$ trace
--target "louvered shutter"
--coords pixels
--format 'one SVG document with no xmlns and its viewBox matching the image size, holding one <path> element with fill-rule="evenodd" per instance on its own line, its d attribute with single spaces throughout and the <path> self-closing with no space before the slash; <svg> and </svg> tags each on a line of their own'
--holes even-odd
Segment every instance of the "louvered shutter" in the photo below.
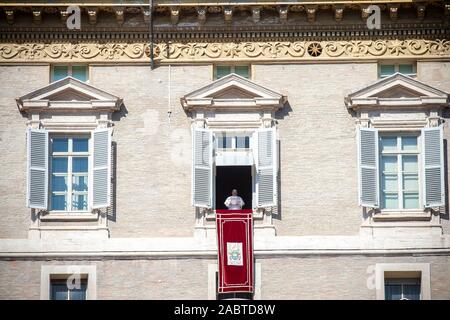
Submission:
<svg viewBox="0 0 450 320">
<path fill-rule="evenodd" d="M 423 153 L 422 157 L 423 165 L 424 196 L 424 203 L 425 207 L 434 207 L 443 206 L 445 201 L 444 174 L 443 143 L 443 133 L 442 126 L 437 127 L 427 128 L 422 129 Z"/>
<path fill-rule="evenodd" d="M 27 165 L 28 169 L 27 176 L 27 206 L 30 208 L 47 210 L 48 202 L 48 146 L 49 142 L 48 137 L 48 132 L 44 130 L 34 129 L 28 129 L 27 134 Z"/>
<path fill-rule="evenodd" d="M 256 179 L 257 207 L 272 207 L 276 206 L 277 190 L 276 169 L 277 171 L 276 142 L 276 133 L 275 128 L 267 128 L 259 129 L 256 133 L 256 142 L 257 150 L 254 149 L 256 169 Z"/>
<path fill-rule="evenodd" d="M 379 172 L 378 159 L 379 155 L 378 146 L 378 132 L 376 129 L 368 128 L 360 128 L 359 131 L 358 147 L 359 169 L 359 203 L 361 206 L 375 208 L 379 207 Z"/>
<path fill-rule="evenodd" d="M 111 162 L 110 164 L 111 156 L 111 134 L 110 129 L 98 129 L 93 131 L 92 138 L 93 136 L 93 167 L 92 174 L 93 172 L 92 183 L 92 208 L 94 209 L 110 207 L 110 190 Z"/>
<path fill-rule="evenodd" d="M 212 133 L 209 129 L 195 128 L 193 130 L 193 168 L 192 191 L 192 202 L 194 206 L 210 208 L 212 207 L 212 183 L 213 145 L 213 138 Z"/>
</svg>

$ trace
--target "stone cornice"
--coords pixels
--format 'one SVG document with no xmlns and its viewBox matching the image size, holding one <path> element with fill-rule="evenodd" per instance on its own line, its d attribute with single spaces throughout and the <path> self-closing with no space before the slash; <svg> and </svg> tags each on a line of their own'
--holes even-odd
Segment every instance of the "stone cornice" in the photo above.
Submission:
<svg viewBox="0 0 450 320">
<path fill-rule="evenodd" d="M 260 24 L 262 12 L 277 15 L 279 20 L 271 22 L 277 24 L 283 24 L 289 21 L 289 16 L 300 14 L 305 22 L 314 23 L 320 11 L 327 11 L 334 16 L 336 23 L 347 19 L 347 15 L 353 11 L 357 11 L 361 21 L 366 20 L 370 12 L 368 5 L 377 4 L 391 21 L 397 21 L 400 12 L 409 11 L 414 11 L 418 21 L 423 20 L 429 8 L 439 8 L 444 19 L 449 16 L 450 6 L 443 0 L 423 0 L 419 2 L 412 0 L 387 0 L 374 2 L 370 0 L 349 0 L 331 1 L 327 0 L 305 1 L 273 1 L 261 0 L 257 1 L 247 0 L 237 2 L 200 0 L 196 1 L 189 0 L 167 1 L 161 0 L 153 2 L 153 11 L 156 15 L 151 15 L 148 1 L 56 1 L 49 2 L 41 0 L 28 1 L 30 2 L 8 1 L 0 1 L 0 7 L 4 10 L 8 24 L 13 24 L 15 20 L 15 13 L 20 12 L 31 13 L 34 24 L 40 25 L 44 20 L 43 13 L 60 15 L 61 23 L 67 19 L 67 6 L 71 5 L 80 7 L 83 13 L 88 16 L 90 25 L 96 25 L 100 12 L 106 12 L 115 16 L 117 26 L 122 26 L 127 19 L 127 15 L 140 14 L 147 24 L 152 16 L 157 20 L 157 15 L 166 17 L 169 24 L 177 25 L 183 21 L 180 17 L 190 16 L 189 24 L 196 20 L 199 26 L 204 24 L 211 15 L 222 15 L 222 25 L 228 26 L 234 22 L 236 16 L 247 15 L 254 24 Z"/>
<path fill-rule="evenodd" d="M 302 61 L 354 60 L 375 59 L 435 59 L 450 58 L 450 41 L 445 39 L 427 40 L 419 38 L 404 40 L 360 40 L 338 41 L 289 41 L 235 42 L 178 42 L 156 43 L 154 47 L 154 57 L 156 62 L 161 64 L 170 63 L 194 63 L 226 61 L 234 62 L 245 61 L 271 62 Z M 37 62 L 52 63 L 56 62 L 73 63 L 97 63 L 120 62 L 129 63 L 149 61 L 149 44 L 145 41 L 97 43 L 88 42 L 70 43 L 63 42 L 57 43 L 0 43 L 0 62 Z"/>
</svg>

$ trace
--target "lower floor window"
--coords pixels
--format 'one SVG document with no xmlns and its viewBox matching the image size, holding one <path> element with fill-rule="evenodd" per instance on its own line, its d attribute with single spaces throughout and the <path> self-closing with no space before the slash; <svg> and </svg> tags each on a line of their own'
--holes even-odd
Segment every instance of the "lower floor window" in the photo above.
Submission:
<svg viewBox="0 0 450 320">
<path fill-rule="evenodd" d="M 85 278 L 80 281 L 75 281 L 73 282 L 67 279 L 52 279 L 50 285 L 50 294 L 51 300 L 86 300 L 87 282 Z"/>
<path fill-rule="evenodd" d="M 420 286 L 421 281 L 420 278 L 412 278 L 410 279 L 407 278 L 403 279 L 385 279 L 385 300 L 420 300 L 421 296 L 421 284 Z"/>
</svg>

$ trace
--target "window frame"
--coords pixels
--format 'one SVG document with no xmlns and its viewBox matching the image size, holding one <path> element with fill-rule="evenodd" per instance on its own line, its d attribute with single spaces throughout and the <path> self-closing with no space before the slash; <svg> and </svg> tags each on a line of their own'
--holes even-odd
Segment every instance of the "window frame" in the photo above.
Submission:
<svg viewBox="0 0 450 320">
<path fill-rule="evenodd" d="M 385 273 L 384 283 L 385 289 L 385 295 L 386 295 L 386 286 L 389 285 L 399 285 L 401 288 L 401 299 L 399 300 L 410 300 L 404 298 L 405 290 L 405 286 L 408 285 L 418 285 L 420 290 L 419 291 L 419 300 L 421 300 L 421 277 L 410 278 L 408 277 L 391 277 L 393 276 L 388 277 L 387 278 Z M 386 297 L 385 298 L 387 301 Z"/>
<path fill-rule="evenodd" d="M 57 276 L 51 276 L 50 279 L 50 289 L 49 296 L 50 300 L 55 300 L 57 299 L 52 299 L 53 297 L 53 292 L 54 288 L 53 286 L 57 284 L 61 284 L 65 283 L 65 291 L 67 295 L 67 299 L 65 300 L 75 300 L 71 298 L 72 296 L 73 289 L 68 288 L 67 285 L 67 281 L 69 277 L 65 276 L 61 277 Z M 87 292 L 88 280 L 86 275 L 81 275 L 80 280 L 80 285 L 84 285 L 85 286 L 84 291 L 85 299 L 82 300 L 86 300 Z"/>
<path fill-rule="evenodd" d="M 414 72 L 410 74 L 406 74 L 402 73 L 402 74 L 413 78 L 417 77 L 417 65 L 416 61 L 395 62 L 390 61 L 392 62 L 387 61 L 387 62 L 378 63 L 378 68 L 377 66 L 378 72 L 378 79 L 383 79 L 388 77 L 392 75 L 381 75 L 381 66 L 390 65 L 394 66 L 394 73 L 392 74 L 399 73 L 400 73 L 399 69 L 400 69 L 399 65 L 412 65 L 413 71 Z"/>
<path fill-rule="evenodd" d="M 78 215 L 76 214 L 84 215 L 92 213 L 91 202 L 91 194 L 92 188 L 91 184 L 92 174 L 92 138 L 91 134 L 86 132 L 74 133 L 53 133 L 49 132 L 49 161 L 48 168 L 50 179 L 48 180 L 49 184 L 49 190 L 48 207 L 51 214 L 62 215 L 60 214 Z M 73 173 L 72 166 L 72 161 L 73 157 L 88 157 L 88 188 L 87 192 L 82 192 L 87 195 L 87 210 L 73 210 L 72 205 L 72 195 L 73 191 L 72 178 Z M 52 210 L 52 194 L 53 196 L 52 181 L 53 173 L 52 162 L 54 156 L 59 157 L 68 157 L 67 180 L 67 196 L 68 210 Z M 52 149 L 53 145 L 52 139 L 55 138 L 68 138 L 68 152 L 57 152 L 54 154 Z M 88 152 L 73 152 L 73 138 L 88 138 Z"/>
<path fill-rule="evenodd" d="M 378 160 L 380 164 L 378 172 L 380 181 L 379 186 L 380 208 L 381 212 L 385 213 L 396 212 L 406 212 L 423 211 L 423 183 L 422 175 L 423 171 L 422 164 L 422 157 L 423 149 L 421 131 L 407 131 L 409 132 L 401 131 L 393 131 L 386 132 L 379 130 L 378 144 L 379 149 Z M 394 208 L 390 209 L 384 208 L 384 193 L 382 187 L 383 175 L 383 171 L 381 167 L 382 159 L 383 155 L 397 155 L 397 184 L 398 204 L 398 208 Z M 417 155 L 418 177 L 418 202 L 419 200 L 418 208 L 404 208 L 403 171 L 403 156 L 407 156 L 410 155 Z M 411 152 L 401 150 L 401 140 L 400 138 L 406 136 L 417 136 L 417 151 Z M 383 153 L 381 142 L 383 137 L 397 137 L 397 150 Z"/>
<path fill-rule="evenodd" d="M 221 79 L 222 78 L 217 78 L 217 67 L 230 67 L 230 74 L 235 73 L 237 73 L 235 71 L 236 67 L 248 67 L 248 77 L 247 79 L 251 80 L 252 78 L 252 68 L 251 64 L 237 64 L 225 63 L 223 64 L 214 64 L 213 67 L 213 71 L 212 73 L 213 77 L 213 81 Z"/>
<path fill-rule="evenodd" d="M 42 265 L 41 268 L 40 295 L 41 300 L 51 300 L 51 281 L 55 279 L 66 279 L 71 276 L 75 274 L 79 275 L 81 279 L 86 279 L 86 300 L 97 300 L 97 285 L 96 272 L 97 270 L 96 265 L 92 264 L 93 265 Z"/>
<path fill-rule="evenodd" d="M 430 263 L 379 263 L 375 265 L 375 280 L 376 300 L 385 300 L 385 278 L 390 278 L 385 274 L 391 273 L 395 273 L 398 275 L 394 278 L 407 278 L 401 274 L 407 275 L 412 272 L 419 273 L 420 275 L 420 285 L 421 289 L 420 298 L 422 300 L 431 300 L 431 282 L 430 269 L 431 271 Z"/>
<path fill-rule="evenodd" d="M 54 68 L 57 67 L 68 67 L 67 76 L 73 77 L 73 67 L 86 67 L 86 81 L 82 82 L 89 83 L 90 77 L 90 65 L 88 64 L 76 63 L 74 64 L 52 64 L 50 68 L 50 82 L 52 83 L 60 80 L 55 80 L 54 77 Z M 83 81 L 78 79 L 76 80 Z"/>
</svg>

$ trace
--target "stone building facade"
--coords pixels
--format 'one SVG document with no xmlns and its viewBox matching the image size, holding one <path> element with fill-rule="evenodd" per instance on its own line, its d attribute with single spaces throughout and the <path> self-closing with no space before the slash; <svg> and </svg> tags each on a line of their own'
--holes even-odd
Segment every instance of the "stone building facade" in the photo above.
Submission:
<svg viewBox="0 0 450 320">
<path fill-rule="evenodd" d="M 443 1 L 378 1 L 375 10 L 364 1 L 315 1 L 211 3 L 186 1 L 119 1 L 33 1 L 26 3 L 0 1 L 0 206 L 3 220 L 0 226 L 0 299 L 48 299 L 56 297 L 98 299 L 216 299 L 217 253 L 214 210 L 221 206 L 232 185 L 238 187 L 254 217 L 255 289 L 252 299 L 450 299 L 450 227 L 448 205 L 450 54 L 449 28 L 450 6 Z M 78 292 L 57 291 L 59 282 L 78 274 L 82 285 Z M 368 28 L 378 7 L 380 11 L 381 28 Z M 79 16 L 81 29 L 68 29 Z"/>
</svg>

